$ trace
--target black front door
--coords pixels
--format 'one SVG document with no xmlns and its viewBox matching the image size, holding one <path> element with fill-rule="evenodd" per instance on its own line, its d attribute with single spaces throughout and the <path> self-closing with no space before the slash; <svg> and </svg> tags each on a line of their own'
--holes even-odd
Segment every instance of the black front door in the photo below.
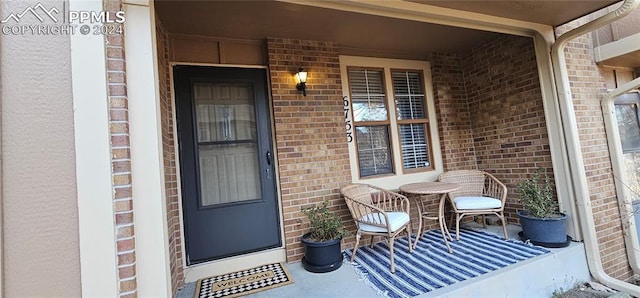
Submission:
<svg viewBox="0 0 640 298">
<path fill-rule="evenodd" d="M 186 249 L 188 264 L 192 264 L 281 246 L 281 242 L 272 148 L 272 142 L 268 103 L 266 69 L 256 69 L 189 66 L 176 66 L 174 70 L 182 194 Z"/>
</svg>

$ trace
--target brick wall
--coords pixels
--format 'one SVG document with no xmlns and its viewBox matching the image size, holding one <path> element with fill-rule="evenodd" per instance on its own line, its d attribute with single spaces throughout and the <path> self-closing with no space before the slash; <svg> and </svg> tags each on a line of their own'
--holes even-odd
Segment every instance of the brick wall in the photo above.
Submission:
<svg viewBox="0 0 640 298">
<path fill-rule="evenodd" d="M 136 260 L 133 203 L 132 194 L 130 148 L 127 94 L 124 49 L 124 36 L 120 34 L 110 34 L 105 36 L 106 58 L 108 85 L 108 98 L 110 111 L 109 120 L 111 139 L 112 173 L 112 180 L 114 191 L 114 215 L 116 239 L 118 276 L 120 297 L 137 297 Z M 122 11 L 122 5 L 120 0 L 105 0 L 105 10 L 112 11 Z"/>
<path fill-rule="evenodd" d="M 173 109 L 173 103 L 170 86 L 170 76 L 171 68 L 169 64 L 169 38 L 167 32 L 157 17 L 156 22 L 158 65 L 158 73 L 159 81 L 161 117 L 164 175 L 166 198 L 167 222 L 168 230 L 170 266 L 172 293 L 175 295 L 178 289 L 184 285 L 183 255 L 181 241 L 182 237 L 180 227 L 181 223 L 180 216 L 176 165 L 174 128 Z"/>
<path fill-rule="evenodd" d="M 533 42 L 530 38 L 504 35 L 486 42 L 466 52 L 457 54 L 435 53 L 431 57 L 434 92 L 445 170 L 470 169 L 480 169 L 493 174 L 508 186 L 508 196 L 505 212 L 509 222 L 514 223 L 518 221 L 515 211 L 520 207 L 515 190 L 518 182 L 532 174 L 538 166 L 548 168 L 550 177 L 552 166 L 547 134 Z"/>
<path fill-rule="evenodd" d="M 435 53 L 431 58 L 433 82 L 445 170 L 477 168 L 491 172 L 511 188 L 506 212 L 510 222 L 517 222 L 515 184 L 530 174 L 539 166 L 552 168 L 532 39 L 512 36 L 503 36 L 462 54 Z M 301 207 L 307 207 L 327 199 L 341 215 L 350 229 L 355 230 L 347 209 L 339 195 L 339 187 L 350 181 L 348 148 L 345 141 L 338 54 L 336 45 L 331 43 L 286 39 L 269 38 L 267 44 L 273 103 L 276 143 L 278 154 L 287 261 L 298 261 L 304 252 L 299 239 L 307 230 L 306 219 L 300 211 Z M 300 66 L 309 71 L 308 96 L 304 97 L 296 90 L 293 75 Z M 353 246 L 353 237 L 347 237 L 342 245 L 346 248 Z"/>
<path fill-rule="evenodd" d="M 351 180 L 348 150 L 346 139 L 339 62 L 336 43 L 274 38 L 269 38 L 267 42 L 277 154 L 287 256 L 287 261 L 297 261 L 303 256 L 304 250 L 300 242 L 301 236 L 309 230 L 305 217 L 301 211 L 301 207 L 310 207 L 325 200 L 329 201 L 332 209 L 337 211 L 353 231 L 355 229 L 347 208 L 339 193 L 339 188 Z M 307 96 L 302 96 L 301 92 L 296 90 L 293 75 L 300 66 L 308 71 Z M 353 245 L 353 236 L 343 239 L 343 246 L 348 247 Z"/>
<path fill-rule="evenodd" d="M 440 139 L 444 170 L 463 169 L 477 169 L 476 154 L 474 148 L 472 126 L 466 92 L 464 73 L 464 67 L 459 54 L 434 53 L 431 60 L 432 80 Z"/>
<path fill-rule="evenodd" d="M 587 179 L 599 247 L 605 272 L 613 277 L 624 280 L 631 280 L 633 273 L 629 265 L 623 238 L 622 223 L 617 200 L 602 113 L 600 102 L 606 92 L 606 82 L 603 69 L 599 68 L 594 62 L 592 35 L 588 34 L 575 39 L 568 43 L 565 53 L 574 106 Z M 557 29 L 558 33 L 562 33 L 581 24 L 585 20 L 579 20 Z"/>
<path fill-rule="evenodd" d="M 495 39 L 480 45 L 463 55 L 464 74 L 469 105 L 470 116 L 472 120 L 473 140 L 479 169 L 492 173 L 508 187 L 508 196 L 505 212 L 509 222 L 517 222 L 516 208 L 522 207 L 517 201 L 516 186 L 519 181 L 532 175 L 538 167 L 545 167 L 552 178 L 552 164 L 536 61 L 532 38 L 503 35 Z"/>
</svg>

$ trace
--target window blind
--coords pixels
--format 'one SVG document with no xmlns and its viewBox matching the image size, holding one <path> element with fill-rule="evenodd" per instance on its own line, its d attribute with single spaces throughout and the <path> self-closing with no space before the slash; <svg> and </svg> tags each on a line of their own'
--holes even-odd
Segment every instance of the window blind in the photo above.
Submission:
<svg viewBox="0 0 640 298">
<path fill-rule="evenodd" d="M 403 165 L 405 169 L 412 169 L 426 167 L 430 167 L 429 155 L 427 139 L 425 137 L 425 124 L 410 124 L 408 125 L 400 125 L 399 127 L 403 160 Z"/>
<path fill-rule="evenodd" d="M 402 156 L 403 168 L 410 169 L 427 168 L 431 166 L 429 158 L 429 150 L 426 130 L 427 122 L 425 107 L 425 97 L 421 73 L 409 71 L 393 71 L 392 74 L 399 133 Z"/>
<path fill-rule="evenodd" d="M 362 69 L 350 69 L 348 73 L 351 92 L 354 121 L 382 121 L 387 120 L 387 114 L 386 99 L 383 80 L 382 71 L 378 70 Z"/>
<path fill-rule="evenodd" d="M 422 87 L 420 74 L 413 72 L 393 72 L 393 82 L 397 115 L 397 119 L 401 120 L 406 119 L 425 119 L 425 95 Z"/>
<path fill-rule="evenodd" d="M 381 174 L 392 173 L 393 171 L 393 166 L 392 157 L 389 140 L 388 126 L 361 126 L 356 128 L 356 137 L 357 143 L 360 174 L 363 177 Z"/>
<path fill-rule="evenodd" d="M 358 155 L 359 171 L 361 177 L 370 176 L 389 173 L 393 173 L 393 167 L 392 154 L 389 136 L 389 126 L 387 104 L 387 97 L 385 93 L 383 74 L 382 70 L 374 69 L 367 69 L 353 68 L 348 71 L 350 89 L 351 93 L 354 123 L 356 132 L 356 144 Z M 379 123 L 372 126 L 371 122 Z"/>
</svg>

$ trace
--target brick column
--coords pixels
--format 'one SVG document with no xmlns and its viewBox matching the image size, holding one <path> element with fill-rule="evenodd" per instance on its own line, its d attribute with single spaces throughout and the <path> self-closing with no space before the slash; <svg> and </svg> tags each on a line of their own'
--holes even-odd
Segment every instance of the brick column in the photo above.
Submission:
<svg viewBox="0 0 640 298">
<path fill-rule="evenodd" d="M 158 62 L 159 90 L 160 100 L 162 135 L 162 144 L 164 167 L 164 184 L 167 199 L 166 203 L 167 221 L 169 236 L 169 251 L 172 292 L 174 296 L 178 289 L 184 285 L 184 276 L 182 242 L 181 222 L 179 204 L 177 171 L 176 167 L 175 144 L 173 109 L 173 103 L 171 93 L 171 84 L 169 75 L 172 69 L 169 64 L 169 40 L 168 33 L 156 17 L 156 35 Z"/>
<path fill-rule="evenodd" d="M 124 51 L 124 38 L 123 33 L 105 35 L 107 77 L 108 79 L 109 123 L 111 138 L 112 168 L 112 179 L 114 194 L 114 211 L 117 257 L 119 288 L 120 297 L 136 297 L 137 284 L 136 279 L 136 261 L 133 205 L 131 175 L 128 103 L 126 80 L 126 65 Z M 113 12 L 123 11 L 121 0 L 105 0 L 105 10 Z"/>
</svg>

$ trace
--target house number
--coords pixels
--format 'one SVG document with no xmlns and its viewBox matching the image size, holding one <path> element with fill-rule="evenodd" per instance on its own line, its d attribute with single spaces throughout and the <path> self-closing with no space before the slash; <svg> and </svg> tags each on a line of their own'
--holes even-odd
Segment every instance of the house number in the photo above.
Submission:
<svg viewBox="0 0 640 298">
<path fill-rule="evenodd" d="M 349 119 L 350 109 L 350 103 L 347 96 L 344 96 L 343 99 L 344 110 L 345 114 L 346 132 L 348 142 L 350 143 L 353 141 L 352 130 L 353 126 L 352 128 L 351 120 Z"/>
</svg>

